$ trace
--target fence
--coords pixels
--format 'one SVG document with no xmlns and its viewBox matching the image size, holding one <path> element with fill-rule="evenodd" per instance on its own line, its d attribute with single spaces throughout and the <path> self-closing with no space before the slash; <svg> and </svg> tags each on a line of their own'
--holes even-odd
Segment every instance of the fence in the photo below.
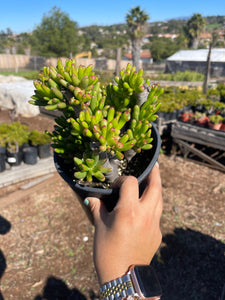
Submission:
<svg viewBox="0 0 225 300">
<path fill-rule="evenodd" d="M 6 54 L 0 54 L 0 71 L 11 71 L 16 72 L 24 70 L 40 70 L 44 65 L 51 66 L 49 65 L 57 66 L 57 58 L 48 58 L 37 56 Z M 76 58 L 78 65 L 82 65 L 87 66 L 91 63 L 95 69 L 100 70 L 107 70 L 116 71 L 116 60 L 103 58 Z M 156 66 L 157 71 L 163 71 L 165 67 L 164 63 L 161 66 L 152 64 L 143 63 L 141 66 L 145 70 L 154 70 Z M 129 60 L 121 60 L 120 65 L 121 69 L 126 67 L 127 63 L 133 63 Z M 62 58 L 64 62 L 67 58 Z"/>
<path fill-rule="evenodd" d="M 0 54 L 0 70 L 5 71 L 10 71 L 17 72 L 23 70 L 40 70 L 44 65 L 51 66 L 49 65 L 57 66 L 57 58 L 48 58 L 37 56 L 20 55 L 6 54 Z M 94 59 L 94 58 L 89 59 L 87 58 L 76 58 L 78 65 L 82 65 L 86 66 L 92 64 L 95 69 L 104 70 L 116 70 L 116 60 L 101 58 Z M 124 68 L 129 61 L 124 61 L 124 59 L 121 63 L 121 68 Z M 63 62 L 67 58 L 62 58 Z"/>
</svg>

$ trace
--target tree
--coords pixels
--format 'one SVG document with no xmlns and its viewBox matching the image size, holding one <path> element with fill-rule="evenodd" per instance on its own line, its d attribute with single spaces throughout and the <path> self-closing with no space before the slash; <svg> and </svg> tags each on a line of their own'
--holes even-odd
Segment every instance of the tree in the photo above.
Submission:
<svg viewBox="0 0 225 300">
<path fill-rule="evenodd" d="M 74 54 L 79 51 L 78 32 L 78 27 L 77 23 L 71 20 L 67 14 L 63 12 L 57 7 L 53 7 L 49 14 L 43 16 L 41 24 L 33 31 L 33 41 L 35 48 L 36 54 L 44 56 L 65 57 L 69 57 L 71 53 Z"/>
<path fill-rule="evenodd" d="M 0 35 L 0 51 L 1 53 L 7 51 L 10 53 L 11 48 L 15 45 L 15 39 L 14 39 L 12 30 L 9 28 L 7 28 L 6 31 L 1 30 Z"/>
<path fill-rule="evenodd" d="M 139 69 L 140 54 L 141 48 L 141 43 L 145 33 L 144 29 L 147 24 L 147 20 L 149 19 L 149 15 L 145 13 L 145 11 L 140 9 L 140 5 L 136 7 L 132 8 L 126 16 L 126 20 L 128 27 L 129 34 L 131 39 L 132 49 L 132 55 L 133 65 L 136 66 L 137 70 Z"/>
<path fill-rule="evenodd" d="M 152 39 L 151 37 L 150 49 L 151 55 L 154 61 L 159 61 L 165 59 L 170 56 L 176 52 L 180 49 L 179 45 L 174 41 L 164 37 L 162 38 L 157 37 L 153 37 Z"/>
<path fill-rule="evenodd" d="M 192 49 L 197 49 L 198 47 L 200 34 L 203 30 L 206 24 L 205 19 L 203 18 L 201 14 L 194 14 L 187 22 L 186 26 L 184 28 L 186 34 L 189 40 L 189 47 L 194 48 Z"/>
</svg>

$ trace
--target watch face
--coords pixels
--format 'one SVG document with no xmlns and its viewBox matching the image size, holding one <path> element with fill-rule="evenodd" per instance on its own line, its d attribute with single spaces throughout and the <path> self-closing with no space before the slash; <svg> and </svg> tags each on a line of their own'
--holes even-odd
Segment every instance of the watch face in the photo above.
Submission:
<svg viewBox="0 0 225 300">
<path fill-rule="evenodd" d="M 145 298 L 160 296 L 162 293 L 161 287 L 157 277 L 154 271 L 151 266 L 135 266 L 134 269 L 135 274 L 141 291 L 144 297 L 147 297 Z"/>
</svg>

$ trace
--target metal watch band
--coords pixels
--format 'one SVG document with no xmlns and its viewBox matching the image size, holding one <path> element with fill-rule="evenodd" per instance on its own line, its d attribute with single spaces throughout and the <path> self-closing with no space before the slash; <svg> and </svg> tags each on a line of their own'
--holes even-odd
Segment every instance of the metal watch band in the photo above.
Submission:
<svg viewBox="0 0 225 300">
<path fill-rule="evenodd" d="M 129 271 L 127 274 L 123 276 L 109 282 L 105 284 L 100 287 L 100 300 L 112 300 L 121 299 L 122 297 L 126 297 L 130 295 L 134 295 L 135 293 L 131 278 Z"/>
</svg>

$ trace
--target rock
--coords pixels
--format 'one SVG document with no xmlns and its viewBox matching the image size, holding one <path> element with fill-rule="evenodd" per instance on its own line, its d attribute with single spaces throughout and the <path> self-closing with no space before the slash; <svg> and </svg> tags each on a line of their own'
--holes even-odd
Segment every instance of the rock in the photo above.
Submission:
<svg viewBox="0 0 225 300">
<path fill-rule="evenodd" d="M 225 185 L 222 183 L 220 183 L 214 187 L 213 190 L 214 193 L 225 193 Z"/>
<path fill-rule="evenodd" d="M 6 76 L 2 75 L 0 75 L 0 83 L 4 83 L 23 81 L 25 81 L 28 80 L 23 77 L 11 75 Z"/>
<path fill-rule="evenodd" d="M 22 81 L 19 81 L 0 83 L 0 108 L 11 110 L 16 115 L 14 116 L 20 115 L 26 117 L 31 117 L 40 114 L 40 112 L 39 107 L 34 106 L 28 103 L 28 101 L 32 98 L 30 97 L 34 94 L 34 90 L 33 81 L 31 80 L 26 80 Z"/>
</svg>

